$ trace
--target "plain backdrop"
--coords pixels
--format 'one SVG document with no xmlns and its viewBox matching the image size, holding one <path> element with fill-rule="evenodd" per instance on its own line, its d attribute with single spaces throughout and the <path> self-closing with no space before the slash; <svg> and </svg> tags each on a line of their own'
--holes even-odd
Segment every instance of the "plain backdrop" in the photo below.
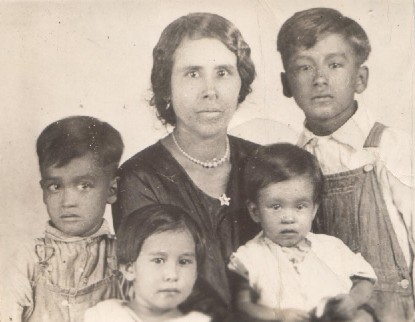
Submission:
<svg viewBox="0 0 415 322">
<path fill-rule="evenodd" d="M 150 96 L 150 73 L 152 65 L 152 50 L 164 28 L 173 20 L 190 12 L 201 11 L 217 13 L 231 20 L 240 30 L 251 48 L 257 72 L 252 92 L 236 113 L 230 127 L 240 129 L 247 125 L 254 141 L 257 135 L 255 128 L 259 123 L 250 119 L 268 119 L 267 141 L 291 140 L 302 125 L 303 115 L 292 100 L 283 97 L 280 81 L 281 63 L 275 45 L 277 33 L 282 23 L 297 11 L 313 7 L 332 7 L 358 21 L 366 31 L 371 41 L 372 52 L 367 62 L 370 72 L 368 89 L 358 97 L 360 107 L 369 109 L 373 116 L 384 123 L 412 133 L 414 101 L 414 24 L 413 3 L 409 0 L 240 0 L 145 0 L 139 1 L 79 2 L 0 2 L 0 109 L 0 203 L 1 207 L 0 244 L 4 250 L 19 240 L 41 234 L 47 217 L 39 184 L 39 175 L 35 147 L 36 138 L 46 125 L 68 115 L 91 115 L 107 121 L 120 131 L 125 143 L 124 160 L 167 134 L 166 128 L 159 123 L 149 102 Z M 110 217 L 108 207 L 106 217 Z"/>
</svg>

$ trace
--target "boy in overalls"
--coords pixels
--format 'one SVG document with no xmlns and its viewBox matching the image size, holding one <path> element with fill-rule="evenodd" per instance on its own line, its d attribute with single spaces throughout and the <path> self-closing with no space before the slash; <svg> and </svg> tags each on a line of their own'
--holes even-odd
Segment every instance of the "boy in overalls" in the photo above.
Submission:
<svg viewBox="0 0 415 322">
<path fill-rule="evenodd" d="M 109 225 L 103 217 L 106 205 L 116 201 L 117 183 L 115 175 L 123 150 L 123 145 L 120 133 L 107 123 L 88 116 L 75 116 L 56 121 L 45 128 L 37 140 L 37 147 L 41 176 L 40 184 L 43 191 L 43 197 L 50 219 L 47 223 L 44 236 L 35 240 L 31 247 L 21 249 L 11 261 L 10 270 L 2 290 L 5 294 L 2 317 L 5 321 L 78 322 L 83 320 L 85 310 L 102 300 L 119 297 L 117 262 L 115 254 L 115 239 L 110 233 Z"/>
<path fill-rule="evenodd" d="M 360 252 L 375 270 L 378 280 L 370 304 L 381 321 L 399 322 L 414 319 L 414 302 L 412 277 L 413 259 L 413 224 L 410 193 L 411 167 L 409 137 L 395 130 L 370 120 L 365 109 L 354 100 L 355 93 L 361 94 L 366 88 L 368 79 L 368 68 L 362 65 L 369 55 L 370 47 L 368 37 L 359 24 L 335 10 L 326 8 L 314 8 L 297 13 L 284 23 L 278 35 L 277 47 L 281 55 L 285 71 L 281 76 L 285 96 L 294 98 L 298 106 L 304 111 L 306 118 L 298 144 L 316 156 L 325 176 L 323 200 L 314 223 L 314 231 L 333 235 L 341 239 L 355 252 Z"/>
</svg>

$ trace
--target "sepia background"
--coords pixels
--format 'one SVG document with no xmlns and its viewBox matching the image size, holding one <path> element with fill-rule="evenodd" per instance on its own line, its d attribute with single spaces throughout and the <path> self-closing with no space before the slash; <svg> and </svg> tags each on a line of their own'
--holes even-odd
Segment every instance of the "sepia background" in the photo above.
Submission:
<svg viewBox="0 0 415 322">
<path fill-rule="evenodd" d="M 283 97 L 279 79 L 282 67 L 275 43 L 278 30 L 283 22 L 297 11 L 313 7 L 332 7 L 358 21 L 366 31 L 371 41 L 372 52 L 367 63 L 370 73 L 368 89 L 358 97 L 360 107 L 369 109 L 373 116 L 384 123 L 412 133 L 414 121 L 414 23 L 413 4 L 411 0 L 326 0 L 157 0 L 138 1 L 62 2 L 0 2 L 0 76 L 2 80 L 0 88 L 0 181 L 1 195 L 0 245 L 2 255 L 10 246 L 25 238 L 41 234 L 47 217 L 41 193 L 35 147 L 36 138 L 46 125 L 68 115 L 91 115 L 109 122 L 121 132 L 125 145 L 123 161 L 165 135 L 168 130 L 158 122 L 154 110 L 149 105 L 152 50 L 164 28 L 173 20 L 190 12 L 201 11 L 217 13 L 231 20 L 241 31 L 245 39 L 251 47 L 257 73 L 252 92 L 238 110 L 230 126 L 232 133 L 239 133 L 255 141 L 268 143 L 284 140 L 293 142 L 302 125 L 303 115 L 292 100 Z M 110 218 L 108 207 L 106 217 Z"/>
</svg>

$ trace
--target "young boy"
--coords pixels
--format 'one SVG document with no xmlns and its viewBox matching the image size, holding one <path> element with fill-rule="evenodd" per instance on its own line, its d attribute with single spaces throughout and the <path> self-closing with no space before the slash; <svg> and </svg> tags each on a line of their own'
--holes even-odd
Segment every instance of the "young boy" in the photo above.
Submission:
<svg viewBox="0 0 415 322">
<path fill-rule="evenodd" d="M 368 57 L 370 50 L 369 38 L 359 24 L 335 10 L 324 8 L 314 8 L 297 13 L 284 23 L 278 35 L 277 48 L 281 55 L 285 71 L 281 76 L 284 92 L 287 97 L 293 97 L 306 116 L 305 127 L 298 144 L 317 157 L 325 177 L 323 200 L 315 221 L 315 231 L 329 234 L 341 238 L 354 252 L 361 252 L 375 270 L 378 280 L 371 303 L 381 321 L 408 321 L 414 317 L 414 302 L 412 278 L 414 225 L 411 208 L 411 156 L 410 139 L 397 131 L 370 120 L 365 109 L 354 100 L 355 93 L 360 94 L 366 89 L 368 78 L 368 68 L 362 65 Z"/>
<path fill-rule="evenodd" d="M 119 297 L 116 271 L 117 263 L 115 253 L 115 239 L 110 233 L 109 224 L 103 219 L 106 203 L 111 204 L 116 201 L 117 183 L 115 175 L 123 150 L 123 145 L 120 133 L 107 123 L 88 116 L 74 116 L 57 121 L 46 127 L 37 139 L 37 148 L 41 177 L 40 185 L 43 191 L 43 200 L 50 218 L 43 237 L 36 239 L 30 248 L 21 250 L 11 264 L 8 279 L 2 287 L 5 294 L 2 318 L 6 321 L 64 321 L 77 322 L 82 321 L 86 309 L 105 299 Z"/>
<path fill-rule="evenodd" d="M 260 223 L 263 231 L 232 255 L 229 267 L 244 277 L 249 281 L 249 287 L 242 287 L 237 298 L 238 309 L 254 318 L 265 320 L 292 321 L 309 321 L 318 306 L 327 300 L 325 321 L 372 321 L 370 314 L 360 308 L 369 300 L 376 277 L 372 268 L 359 254 L 355 254 L 338 239 L 327 235 L 317 235 L 310 232 L 311 224 L 320 203 L 323 178 L 318 162 L 311 154 L 296 146 L 289 144 L 275 144 L 270 146 L 260 147 L 247 163 L 244 177 L 249 213 L 254 221 Z M 258 295 L 258 300 L 252 300 L 251 293 Z"/>
</svg>

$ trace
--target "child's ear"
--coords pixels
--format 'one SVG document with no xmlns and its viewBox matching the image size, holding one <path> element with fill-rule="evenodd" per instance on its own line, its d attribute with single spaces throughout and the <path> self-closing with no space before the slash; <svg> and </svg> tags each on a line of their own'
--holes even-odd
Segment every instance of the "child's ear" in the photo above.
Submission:
<svg viewBox="0 0 415 322">
<path fill-rule="evenodd" d="M 252 201 L 248 200 L 247 204 L 247 208 L 250 215 L 253 221 L 257 223 L 260 223 L 260 218 L 258 208 L 256 203 Z"/>
<path fill-rule="evenodd" d="M 369 71 L 368 67 L 364 66 L 360 66 L 358 70 L 356 83 L 355 92 L 358 94 L 362 93 L 366 88 L 368 83 Z"/>
<path fill-rule="evenodd" d="M 134 263 L 130 263 L 128 264 L 120 264 L 120 268 L 119 269 L 124 276 L 126 280 L 130 281 L 131 282 L 135 280 L 135 272 Z"/>
<path fill-rule="evenodd" d="M 292 97 L 292 93 L 289 84 L 288 79 L 286 73 L 282 72 L 280 75 L 281 79 L 281 81 L 283 89 L 283 93 L 287 98 L 291 98 Z"/>
<path fill-rule="evenodd" d="M 112 178 L 109 184 L 108 192 L 107 201 L 108 204 L 112 204 L 116 202 L 117 198 L 118 186 L 118 181 L 119 177 L 116 177 Z"/>
</svg>

